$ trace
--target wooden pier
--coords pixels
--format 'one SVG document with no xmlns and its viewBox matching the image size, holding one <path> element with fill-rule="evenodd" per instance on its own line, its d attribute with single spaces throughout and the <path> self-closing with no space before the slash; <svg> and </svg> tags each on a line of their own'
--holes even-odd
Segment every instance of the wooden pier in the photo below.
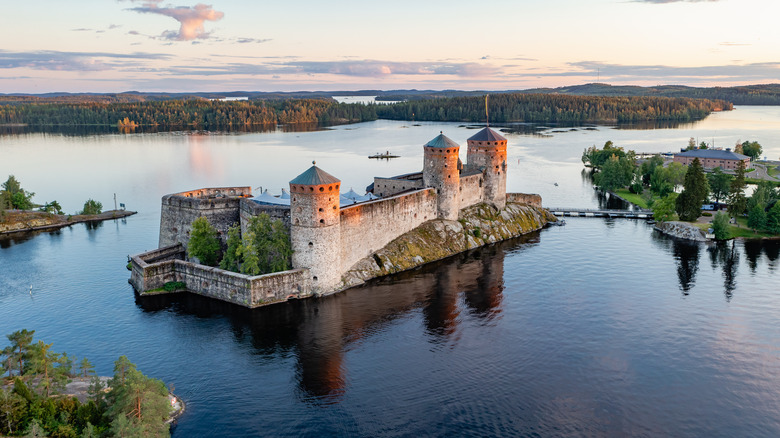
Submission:
<svg viewBox="0 0 780 438">
<path fill-rule="evenodd" d="M 545 208 L 556 216 L 585 217 L 598 217 L 617 218 L 640 219 L 653 219 L 653 212 L 650 210 L 628 210 L 606 209 L 588 209 L 566 208 L 561 208 L 547 207 Z"/>
</svg>

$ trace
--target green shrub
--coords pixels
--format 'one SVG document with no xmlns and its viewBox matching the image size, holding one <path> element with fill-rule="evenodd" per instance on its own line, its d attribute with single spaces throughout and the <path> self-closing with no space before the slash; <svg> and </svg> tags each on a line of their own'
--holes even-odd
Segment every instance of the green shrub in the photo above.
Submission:
<svg viewBox="0 0 780 438">
<path fill-rule="evenodd" d="M 88 215 L 93 215 L 102 213 L 102 209 L 103 207 L 101 202 L 96 201 L 92 199 L 88 199 L 85 203 L 83 209 L 79 214 Z"/>
<path fill-rule="evenodd" d="M 702 212 L 701 215 L 705 217 L 712 217 L 713 215 L 712 213 L 708 212 Z"/>
<path fill-rule="evenodd" d="M 712 224 L 713 231 L 716 240 L 724 240 L 732 238 L 729 231 L 729 217 L 726 213 L 718 212 L 714 217 Z"/>
<path fill-rule="evenodd" d="M 174 282 L 168 282 L 163 285 L 163 290 L 170 292 L 174 292 L 173 291 L 186 289 L 186 284 L 183 282 L 172 281 Z"/>
</svg>

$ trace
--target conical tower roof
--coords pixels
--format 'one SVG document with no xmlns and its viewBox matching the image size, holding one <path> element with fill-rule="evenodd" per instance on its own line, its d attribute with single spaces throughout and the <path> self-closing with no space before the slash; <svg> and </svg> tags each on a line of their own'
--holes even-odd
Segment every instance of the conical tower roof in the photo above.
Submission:
<svg viewBox="0 0 780 438">
<path fill-rule="evenodd" d="M 468 141 L 507 141 L 506 138 L 501 135 L 488 127 L 485 127 L 477 133 L 468 139 Z"/>
<path fill-rule="evenodd" d="M 317 167 L 313 161 L 314 165 L 291 181 L 290 184 L 295 185 L 317 185 L 339 183 L 340 180 L 321 169 Z"/>
<path fill-rule="evenodd" d="M 449 138 L 444 135 L 440 131 L 440 134 L 426 144 L 425 143 L 425 147 L 438 148 L 459 148 L 460 146 L 455 142 Z"/>
</svg>

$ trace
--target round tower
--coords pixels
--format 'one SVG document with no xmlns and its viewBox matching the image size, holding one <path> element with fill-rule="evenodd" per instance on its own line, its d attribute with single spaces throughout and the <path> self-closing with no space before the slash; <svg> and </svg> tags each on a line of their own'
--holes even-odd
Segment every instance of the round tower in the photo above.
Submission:
<svg viewBox="0 0 780 438">
<path fill-rule="evenodd" d="M 491 129 L 486 127 L 467 140 L 467 165 L 482 170 L 484 175 L 484 192 L 483 201 L 491 204 L 500 209 L 504 208 L 506 204 L 506 181 L 507 159 L 507 139 Z"/>
<path fill-rule="evenodd" d="M 339 198 L 340 180 L 314 165 L 290 182 L 291 227 L 292 261 L 293 268 L 308 268 L 311 274 L 312 291 L 317 295 L 332 292 L 341 280 L 340 247 L 340 207 Z"/>
<path fill-rule="evenodd" d="M 424 146 L 424 157 L 423 178 L 424 186 L 436 188 L 438 217 L 442 219 L 457 220 L 460 207 L 459 203 L 460 175 L 458 165 L 459 145 L 441 133 Z"/>
</svg>

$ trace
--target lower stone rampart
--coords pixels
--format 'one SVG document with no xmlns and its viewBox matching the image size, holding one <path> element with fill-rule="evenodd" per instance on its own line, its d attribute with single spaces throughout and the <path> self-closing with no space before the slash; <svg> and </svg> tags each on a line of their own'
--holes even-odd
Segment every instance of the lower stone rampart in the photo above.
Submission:
<svg viewBox="0 0 780 438">
<path fill-rule="evenodd" d="M 307 270 L 300 269 L 256 276 L 249 276 L 199 264 L 183 261 L 184 250 L 182 245 L 179 244 L 137 255 L 131 258 L 132 271 L 130 282 L 139 293 L 144 294 L 167 293 L 163 288 L 167 282 L 180 282 L 185 284 L 186 291 L 252 308 L 283 301 L 293 298 L 302 298 L 311 296 L 311 286 Z"/>
<path fill-rule="evenodd" d="M 540 195 L 536 194 L 512 193 L 507 193 L 507 203 L 513 203 L 524 204 L 540 208 L 542 207 L 542 199 Z"/>
<path fill-rule="evenodd" d="M 460 211 L 458 222 L 438 219 L 430 221 L 399 237 L 380 250 L 356 263 L 343 275 L 340 290 L 359 285 L 370 279 L 403 271 L 471 249 L 524 234 L 541 229 L 549 222 L 553 222 L 557 220 L 552 214 L 543 208 L 525 204 L 509 203 L 503 211 L 486 204 L 480 204 Z"/>
</svg>

